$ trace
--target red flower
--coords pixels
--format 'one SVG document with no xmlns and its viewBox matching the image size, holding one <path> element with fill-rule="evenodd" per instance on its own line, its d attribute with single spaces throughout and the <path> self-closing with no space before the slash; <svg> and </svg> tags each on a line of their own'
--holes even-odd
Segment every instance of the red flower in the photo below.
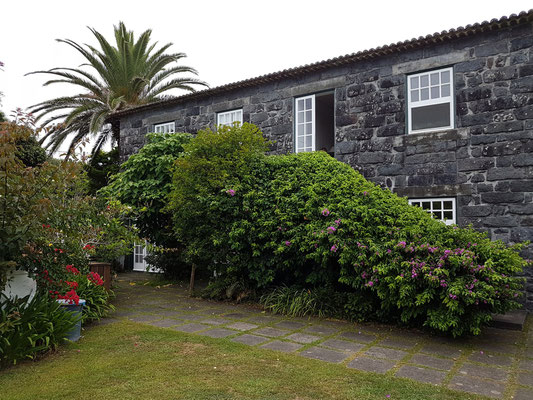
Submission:
<svg viewBox="0 0 533 400">
<path fill-rule="evenodd" d="M 87 276 L 88 280 L 93 283 L 99 286 L 102 286 L 104 283 L 99 274 L 95 272 L 90 272 Z"/>
<path fill-rule="evenodd" d="M 69 304 L 74 304 L 78 305 L 79 303 L 80 298 L 79 297 L 74 289 L 73 289 L 69 291 L 64 295 L 58 295 L 57 298 L 60 299 L 66 300 L 68 303 Z"/>
<path fill-rule="evenodd" d="M 80 271 L 72 265 L 67 265 L 66 268 L 67 271 L 74 274 L 75 275 L 79 275 L 80 273 Z"/>
<path fill-rule="evenodd" d="M 74 281 L 65 281 L 66 284 L 70 287 L 74 289 L 77 289 L 78 287 L 78 282 Z"/>
<path fill-rule="evenodd" d="M 95 248 L 95 246 L 88 244 L 84 246 L 83 249 L 87 250 L 91 250 Z"/>
</svg>

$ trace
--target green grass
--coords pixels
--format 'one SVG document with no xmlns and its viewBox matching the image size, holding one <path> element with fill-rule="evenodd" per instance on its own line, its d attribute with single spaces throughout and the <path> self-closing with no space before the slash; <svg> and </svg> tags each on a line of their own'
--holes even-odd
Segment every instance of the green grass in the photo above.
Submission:
<svg viewBox="0 0 533 400">
<path fill-rule="evenodd" d="M 420 400 L 442 399 L 457 400 L 482 398 L 404 379 L 351 370 L 343 366 L 303 358 L 299 356 L 254 348 L 224 340 L 185 334 L 166 329 L 123 321 L 118 323 L 90 328 L 78 343 L 69 345 L 37 362 L 28 362 L 0 372 L 0 399 L 5 400 L 28 399 L 190 399 L 358 399 L 385 399 Z"/>
</svg>

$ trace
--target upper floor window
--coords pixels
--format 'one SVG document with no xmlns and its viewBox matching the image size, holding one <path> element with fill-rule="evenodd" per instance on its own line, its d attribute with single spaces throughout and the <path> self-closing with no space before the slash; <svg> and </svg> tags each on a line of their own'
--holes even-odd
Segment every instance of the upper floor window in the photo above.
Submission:
<svg viewBox="0 0 533 400">
<path fill-rule="evenodd" d="M 163 123 L 154 125 L 154 132 L 159 133 L 174 133 L 175 131 L 175 122 L 166 122 L 168 123 Z"/>
<path fill-rule="evenodd" d="M 300 97 L 295 99 L 295 152 L 308 152 L 318 150 L 322 150 L 334 155 L 335 136 L 334 131 L 334 96 L 333 92 L 324 92 Z"/>
<path fill-rule="evenodd" d="M 411 205 L 420 207 L 424 210 L 431 214 L 434 218 L 439 220 L 443 222 L 447 225 L 451 225 L 456 223 L 456 202 L 455 198 L 413 198 L 408 200 Z"/>
<path fill-rule="evenodd" d="M 232 110 L 224 112 L 218 113 L 217 116 L 217 126 L 221 125 L 226 126 L 232 126 L 234 122 L 239 122 L 241 125 L 243 122 L 243 114 L 242 109 L 235 109 L 237 110 Z"/>
<path fill-rule="evenodd" d="M 408 78 L 408 133 L 414 133 L 449 129 L 454 127 L 453 92 L 453 68 L 445 68 L 407 76 Z"/>
</svg>

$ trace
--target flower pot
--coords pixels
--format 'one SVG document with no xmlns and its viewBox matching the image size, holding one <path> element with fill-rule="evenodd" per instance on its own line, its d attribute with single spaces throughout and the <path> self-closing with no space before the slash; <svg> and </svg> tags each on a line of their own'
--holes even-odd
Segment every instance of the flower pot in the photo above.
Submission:
<svg viewBox="0 0 533 400">
<path fill-rule="evenodd" d="M 34 279 L 28 276 L 28 272 L 21 270 L 15 270 L 13 269 L 7 272 L 7 283 L 2 293 L 9 298 L 13 299 L 15 298 L 21 298 L 30 295 L 30 301 L 35 294 L 36 290 L 36 283 Z"/>
<path fill-rule="evenodd" d="M 76 342 L 81 336 L 81 327 L 82 311 L 85 304 L 85 300 L 80 299 L 78 305 L 74 304 L 70 304 L 67 300 L 62 299 L 58 299 L 57 302 L 67 311 L 75 314 L 77 318 L 77 321 L 71 331 L 67 334 L 66 338 L 71 341 Z"/>
</svg>

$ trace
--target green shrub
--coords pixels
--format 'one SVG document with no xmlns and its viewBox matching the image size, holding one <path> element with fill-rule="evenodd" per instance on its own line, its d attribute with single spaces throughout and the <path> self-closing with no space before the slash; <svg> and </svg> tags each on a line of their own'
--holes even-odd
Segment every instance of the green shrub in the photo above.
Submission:
<svg viewBox="0 0 533 400">
<path fill-rule="evenodd" d="M 342 312 L 354 319 L 374 319 L 424 327 L 456 336 L 469 333 L 478 334 L 482 326 L 491 320 L 491 313 L 502 313 L 520 306 L 515 299 L 521 294 L 522 279 L 515 277 L 521 272 L 524 261 L 518 254 L 521 245 L 508 247 L 501 242 L 492 242 L 483 234 L 468 228 L 451 227 L 433 219 L 423 210 L 410 206 L 406 200 L 376 186 L 350 167 L 321 152 L 264 157 L 258 154 L 262 141 L 261 133 L 246 124 L 241 128 L 232 128 L 221 133 L 202 132 L 186 147 L 187 153 L 177 163 L 172 204 L 176 231 L 185 244 L 191 261 L 200 260 L 228 284 L 239 283 L 255 291 L 278 285 L 296 286 L 311 289 L 328 286 L 334 292 L 351 294 L 346 300 Z"/>
<path fill-rule="evenodd" d="M 0 295 L 0 366 L 10 365 L 26 359 L 33 359 L 38 355 L 47 351 L 52 350 L 62 343 L 67 334 L 73 327 L 77 321 L 74 314 L 67 312 L 56 302 L 45 296 L 36 296 L 30 301 L 29 296 L 19 299 L 12 300 Z"/>
<path fill-rule="evenodd" d="M 346 300 L 344 293 L 337 293 L 327 288 L 301 289 L 294 287 L 281 286 L 265 294 L 261 297 L 260 301 L 266 308 L 274 313 L 294 316 L 343 317 L 349 317 L 349 315 L 344 315 L 343 310 L 343 306 Z"/>
<path fill-rule="evenodd" d="M 147 142 L 140 150 L 121 165 L 121 172 L 111 177 L 109 185 L 102 189 L 101 193 L 133 208 L 136 213 L 135 218 L 135 224 L 139 230 L 142 237 L 146 238 L 154 245 L 166 247 L 175 247 L 175 241 L 172 233 L 171 215 L 165 212 L 172 184 L 172 172 L 176 159 L 182 155 L 185 145 L 191 140 L 191 134 L 179 133 L 166 134 L 158 133 L 150 133 L 145 136 Z"/>
</svg>

